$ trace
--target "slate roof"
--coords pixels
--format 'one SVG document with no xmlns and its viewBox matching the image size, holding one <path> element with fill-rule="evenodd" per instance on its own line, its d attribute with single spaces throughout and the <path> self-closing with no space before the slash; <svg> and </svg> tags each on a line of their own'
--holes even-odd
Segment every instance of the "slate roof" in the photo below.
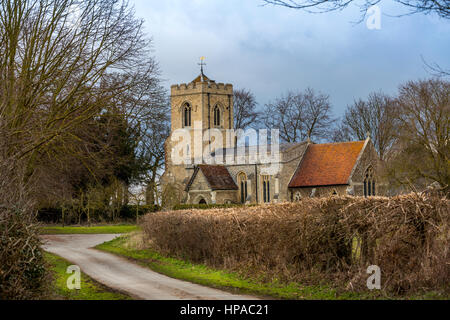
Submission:
<svg viewBox="0 0 450 320">
<path fill-rule="evenodd" d="M 207 180 L 212 190 L 238 190 L 238 187 L 231 176 L 228 170 L 225 166 L 213 165 L 201 165 L 197 166 L 191 179 L 187 186 L 188 191 L 199 171 L 201 171 Z"/>
<path fill-rule="evenodd" d="M 366 141 L 360 141 L 358 142 L 352 142 L 325 144 L 313 144 L 309 145 L 301 162 L 289 185 L 289 188 L 312 187 L 340 185 L 348 185 L 350 176 L 364 147 Z"/>
<path fill-rule="evenodd" d="M 213 157 L 220 154 L 224 156 L 231 156 L 244 155 L 246 156 L 251 155 L 258 156 L 262 154 L 260 148 L 262 146 L 254 145 L 249 146 L 241 146 L 233 148 L 228 148 L 216 149 L 216 151 L 211 153 Z M 307 142 L 301 142 L 299 143 L 287 143 L 278 145 L 279 151 L 281 153 L 287 152 L 291 148 L 296 146 L 303 145 L 307 144 Z M 272 145 L 268 144 L 266 147 L 266 154 L 272 154 Z"/>
</svg>

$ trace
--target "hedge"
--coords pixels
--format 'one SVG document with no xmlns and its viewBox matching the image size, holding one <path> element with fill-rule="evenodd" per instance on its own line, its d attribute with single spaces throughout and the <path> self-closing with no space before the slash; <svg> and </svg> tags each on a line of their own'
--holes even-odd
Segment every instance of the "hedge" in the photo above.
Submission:
<svg viewBox="0 0 450 320">
<path fill-rule="evenodd" d="M 392 198 L 375 197 L 371 198 L 337 197 L 322 199 L 306 199 L 299 203 L 288 203 L 259 206 L 201 210 L 190 209 L 186 210 L 154 213 L 143 218 L 142 225 L 147 242 L 163 253 L 220 268 L 232 270 L 249 275 L 289 282 L 293 281 L 316 284 L 326 281 L 338 287 L 361 291 L 366 291 L 367 269 L 371 264 L 381 267 L 383 292 L 403 294 L 420 290 L 435 290 L 448 292 L 450 235 L 449 224 L 450 201 L 443 198 L 414 194 Z"/>
</svg>

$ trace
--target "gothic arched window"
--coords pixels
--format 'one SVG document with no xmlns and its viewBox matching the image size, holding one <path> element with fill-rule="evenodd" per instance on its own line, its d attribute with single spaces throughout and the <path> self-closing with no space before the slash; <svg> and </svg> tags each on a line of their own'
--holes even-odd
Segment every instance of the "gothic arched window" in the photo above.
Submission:
<svg viewBox="0 0 450 320">
<path fill-rule="evenodd" d="M 269 203 L 270 201 L 270 176 L 265 175 L 263 176 L 262 177 L 263 197 L 263 199 L 265 203 Z"/>
<path fill-rule="evenodd" d="M 300 202 L 302 200 L 302 196 L 300 191 L 297 191 L 293 197 L 293 201 L 298 202 Z"/>
<path fill-rule="evenodd" d="M 375 196 L 376 194 L 376 184 L 375 179 L 374 172 L 372 167 L 369 167 L 366 171 L 364 179 L 364 196 L 366 197 Z"/>
<path fill-rule="evenodd" d="M 192 109 L 188 102 L 184 105 L 183 112 L 183 126 L 186 127 L 191 127 L 191 117 Z"/>
<path fill-rule="evenodd" d="M 221 124 L 221 115 L 220 108 L 217 106 L 215 106 L 214 111 L 214 126 L 220 126 Z"/>
<path fill-rule="evenodd" d="M 238 176 L 238 184 L 240 193 L 240 202 L 243 204 L 245 204 L 248 196 L 248 190 L 247 177 L 245 173 L 240 173 Z"/>
</svg>

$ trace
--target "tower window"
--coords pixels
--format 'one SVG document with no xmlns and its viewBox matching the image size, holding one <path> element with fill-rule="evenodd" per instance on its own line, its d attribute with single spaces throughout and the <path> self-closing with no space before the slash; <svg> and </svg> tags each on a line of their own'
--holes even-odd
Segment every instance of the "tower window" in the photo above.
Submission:
<svg viewBox="0 0 450 320">
<path fill-rule="evenodd" d="M 192 110 L 191 106 L 187 103 L 188 104 L 185 104 L 184 108 L 183 123 L 184 127 L 191 127 L 191 116 Z"/>
<path fill-rule="evenodd" d="M 366 172 L 364 180 L 364 197 L 376 196 L 376 183 L 374 174 L 373 169 L 374 168 L 370 167 L 366 170 Z"/>
<path fill-rule="evenodd" d="M 221 115 L 220 108 L 217 106 L 215 106 L 214 111 L 214 126 L 220 126 L 221 124 Z"/>
</svg>

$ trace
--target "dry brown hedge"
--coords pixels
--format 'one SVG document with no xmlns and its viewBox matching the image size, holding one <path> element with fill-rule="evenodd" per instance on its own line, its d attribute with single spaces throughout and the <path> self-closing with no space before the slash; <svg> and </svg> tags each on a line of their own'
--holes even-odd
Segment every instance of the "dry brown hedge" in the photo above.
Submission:
<svg viewBox="0 0 450 320">
<path fill-rule="evenodd" d="M 239 271 L 246 274 L 256 274 L 285 281 L 301 281 L 313 283 L 323 280 L 341 288 L 347 287 L 357 291 L 366 290 L 367 270 L 368 265 L 378 265 L 382 271 L 382 285 L 385 292 L 399 294 L 424 290 L 448 291 L 450 275 L 449 268 L 449 223 L 450 201 L 442 198 L 423 195 L 412 194 L 393 198 L 372 198 L 336 197 L 321 199 L 308 199 L 298 203 L 287 203 L 245 208 L 174 211 L 149 214 L 143 219 L 142 226 L 147 239 L 160 250 L 168 254 L 216 267 Z"/>
</svg>

